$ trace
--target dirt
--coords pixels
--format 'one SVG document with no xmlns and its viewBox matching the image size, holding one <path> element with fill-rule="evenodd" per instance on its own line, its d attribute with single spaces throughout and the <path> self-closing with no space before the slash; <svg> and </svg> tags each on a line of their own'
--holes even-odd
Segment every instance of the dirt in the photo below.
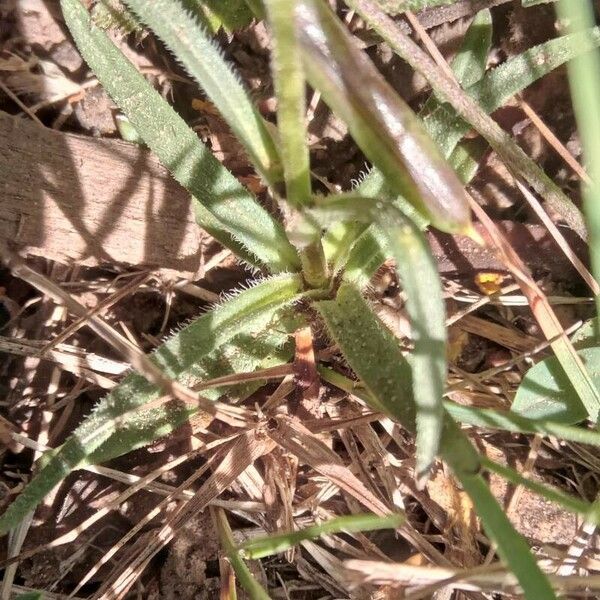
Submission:
<svg viewBox="0 0 600 600">
<path fill-rule="evenodd" d="M 100 86 L 91 83 L 87 70 L 65 30 L 56 2 L 40 0 L 0 0 L 0 79 L 28 106 L 39 106 L 36 114 L 47 127 L 98 137 L 118 137 L 117 109 Z M 61 443 L 105 391 L 40 359 L 2 355 L 3 415 L 29 437 L 53 446 Z M 212 514 L 207 510 L 187 522 L 167 548 L 154 559 L 132 590 L 139 598 L 196 600 L 217 598 L 223 588 L 222 572 L 226 572 Z M 148 38 L 139 46 L 130 35 L 118 41 L 138 67 L 145 69 L 160 92 L 170 99 L 222 162 L 264 199 L 264 190 L 241 148 L 216 111 L 154 39 Z M 163 498 L 142 491 L 85 532 L 75 543 L 38 554 L 21 562 L 16 581 L 25 586 L 68 594 L 92 566 Z M 449 475 L 440 468 L 425 493 L 402 483 L 411 524 L 459 566 L 479 565 L 486 550 L 479 534 L 473 508 Z M 202 312 L 210 303 L 176 291 L 160 279 L 153 279 L 115 304 L 106 314 L 106 320 L 149 352 L 168 331 Z M 90 473 L 79 472 L 70 476 L 36 513 L 24 549 L 30 549 L 66 533 L 123 492 L 127 486 Z M 364 172 L 367 162 L 349 136 L 346 126 L 320 101 L 309 125 L 312 165 L 321 191 L 345 189 Z M 0 335 L 48 341 L 70 322 L 66 314 L 6 271 L 0 271 L 1 299 L 9 320 Z M 274 121 L 276 108 L 269 71 L 269 38 L 263 24 L 255 24 L 238 32 L 218 34 L 229 59 L 236 65 L 266 119 Z M 321 571 L 311 552 L 302 549 L 294 561 L 270 560 L 255 568 L 258 576 L 271 585 L 275 598 L 320 598 L 346 595 L 344 584 Z M 498 62 L 556 34 L 551 6 L 525 10 L 513 2 L 494 8 L 496 28 L 493 56 Z M 511 518 L 533 545 L 564 550 L 575 536 L 579 525 L 575 517 L 525 490 Z M 67 267 L 39 258 L 29 262 L 92 308 L 130 278 L 136 269 L 119 266 Z M 559 69 L 522 94 L 578 159 L 580 156 L 564 69 Z M 516 196 L 507 171 L 493 153 L 486 154 L 472 187 L 476 196 L 495 218 L 518 222 L 534 221 Z M 572 194 L 578 182 L 528 120 L 515 100 L 494 115 L 546 172 Z M 286 523 L 284 487 L 279 487 L 266 459 L 257 475 L 233 486 L 225 497 L 256 502 L 271 499 L 272 515 L 259 516 L 237 510 L 235 524 L 256 530 Z M 477 374 L 513 356 L 511 347 L 458 328 L 451 330 L 456 346 L 453 367 L 461 373 Z M 193 447 L 198 441 L 185 430 L 112 462 L 111 467 L 140 477 Z M 416 109 L 428 95 L 425 79 L 414 75 L 384 43 L 371 44 L 367 52 L 396 89 Z M 34 455 L 31 450 L 15 447 L 4 450 L 0 482 L 3 507 L 32 474 Z M 564 458 L 550 448 L 535 469 L 535 479 L 577 492 L 568 481 L 587 479 L 590 466 L 576 461 L 567 469 Z M 195 284 L 219 294 L 250 278 L 230 257 L 224 257 Z M 491 437 L 480 442 L 496 460 L 521 467 L 527 456 L 529 440 L 519 436 Z M 306 466 L 287 465 L 294 474 L 292 500 L 308 507 L 330 491 Z M 409 440 L 376 431 L 388 440 L 384 449 L 391 480 L 406 482 L 412 448 Z M 521 337 L 539 335 L 526 308 L 495 307 L 477 314 L 506 326 Z M 447 59 L 453 55 L 469 21 L 462 19 L 432 27 L 430 34 Z M 391 279 L 375 300 L 389 311 L 396 327 L 407 323 L 397 284 Z M 581 285 L 571 283 L 571 273 L 559 275 L 544 260 L 536 274 L 545 276 L 547 288 L 565 295 L 580 293 Z M 67 343 L 117 361 L 111 348 L 83 327 Z M 158 482 L 176 487 L 204 464 L 204 459 L 195 459 L 161 475 Z M 506 405 L 510 401 L 520 374 L 517 370 L 496 376 L 490 386 Z M 79 595 L 91 595 L 122 561 L 119 554 L 94 575 Z M 412 549 L 389 537 L 375 536 L 371 540 L 399 560 L 406 560 Z M 177 505 L 174 500 L 141 531 L 138 544 L 151 537 Z M 477 289 L 471 273 L 448 269 L 460 294 Z M 367 442 L 359 437 L 335 442 L 335 449 L 348 460 L 354 443 L 359 457 Z M 496 497 L 506 505 L 514 489 L 493 475 L 489 482 Z M 493 395 L 486 389 L 465 399 L 470 404 L 499 407 Z M 333 415 L 343 402 L 324 386 L 319 397 Z M 0 108 L 13 115 L 21 112 L 15 102 L 0 92 Z M 566 325 L 586 315 L 566 308 L 561 317 Z M 340 495 L 331 494 L 330 510 L 345 506 Z M 325 556 L 334 563 L 344 552 L 329 547 Z M 584 488 L 590 498 L 597 492 L 595 480 Z M 258 488 L 263 476 L 272 484 L 267 490 Z M 356 18 L 351 27 L 361 36 L 361 22 Z M 206 438 L 215 441 L 222 432 L 213 429 Z M 213 247 L 205 258 L 209 262 L 219 251 Z M 71 401 L 55 407 L 70 393 Z M 449 299 L 449 309 L 462 306 Z M 553 467 L 560 471 L 560 477 L 552 478 Z M 321 436 L 332 446 L 333 436 Z M 113 382 L 119 377 L 104 373 Z"/>
</svg>

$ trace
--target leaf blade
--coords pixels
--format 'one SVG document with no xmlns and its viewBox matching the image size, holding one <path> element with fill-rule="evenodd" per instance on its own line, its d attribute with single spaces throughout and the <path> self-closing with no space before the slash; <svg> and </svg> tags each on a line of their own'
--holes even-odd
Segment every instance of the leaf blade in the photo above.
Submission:
<svg viewBox="0 0 600 600">
<path fill-rule="evenodd" d="M 109 94 L 126 115 L 146 143 L 179 182 L 191 192 L 195 202 L 202 203 L 202 210 L 208 211 L 214 220 L 212 224 L 222 232 L 220 242 L 232 238 L 248 250 L 247 256 L 257 268 L 267 265 L 273 272 L 299 269 L 299 261 L 296 252 L 287 239 L 282 227 L 259 205 L 251 194 L 223 167 L 177 114 L 148 83 L 105 34 L 92 24 L 87 9 L 77 0 L 61 0 L 63 15 L 81 53 Z M 120 77 L 113 77 L 116 71 Z"/>
<path fill-rule="evenodd" d="M 236 136 L 244 145 L 257 169 L 264 176 L 266 181 L 272 184 L 279 180 L 281 167 L 277 150 L 274 141 L 261 116 L 253 105 L 238 76 L 226 62 L 220 49 L 199 23 L 196 17 L 175 0 L 124 0 L 127 5 L 142 21 L 148 25 L 199 84 L 217 108 Z"/>
<path fill-rule="evenodd" d="M 315 305 L 323 317 L 330 335 L 339 346 L 345 358 L 371 394 L 375 409 L 389 414 L 410 431 L 415 433 L 416 411 L 413 400 L 409 366 L 392 336 L 377 320 L 358 291 L 347 283 L 340 287 L 336 300 L 320 301 Z M 488 535 L 498 546 L 498 552 L 515 574 L 528 600 L 551 599 L 556 597 L 547 579 L 535 561 L 524 538 L 516 532 L 479 474 L 480 464 L 479 456 L 469 441 L 451 418 L 446 416 L 440 452 L 444 460 L 448 463 L 476 506 Z"/>
<path fill-rule="evenodd" d="M 152 355 L 152 359 L 168 376 L 192 386 L 200 380 L 209 379 L 230 373 L 232 369 L 253 370 L 274 361 L 285 361 L 287 357 L 269 354 L 287 341 L 289 335 L 278 329 L 284 327 L 288 318 L 284 310 L 298 299 L 302 288 L 301 277 L 285 275 L 275 277 L 240 294 L 214 311 L 207 313 L 174 335 Z M 161 391 L 137 373 L 133 373 L 99 403 L 92 414 L 82 423 L 62 446 L 46 454 L 40 471 L 0 517 L 0 533 L 12 527 L 56 485 L 73 470 L 85 465 L 105 461 L 130 451 L 172 431 L 184 422 L 195 411 L 187 407 L 162 407 L 158 409 L 142 410 L 145 405 L 161 397 Z M 251 351 L 246 355 L 235 341 L 242 334 L 251 342 Z M 208 389 L 202 394 L 209 399 L 216 400 L 222 392 L 218 389 Z M 265 349 L 261 352 L 261 335 L 265 335 Z M 293 329 L 299 323 L 292 319 L 289 329 Z M 128 415 L 124 421 L 120 417 Z"/>
</svg>

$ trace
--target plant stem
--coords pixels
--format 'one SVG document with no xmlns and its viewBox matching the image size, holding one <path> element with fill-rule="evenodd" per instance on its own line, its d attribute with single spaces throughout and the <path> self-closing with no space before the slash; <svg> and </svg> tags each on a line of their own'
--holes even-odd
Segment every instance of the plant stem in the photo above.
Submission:
<svg viewBox="0 0 600 600">
<path fill-rule="evenodd" d="M 597 50 L 593 50 L 570 61 L 567 66 L 573 104 L 586 165 L 591 182 L 583 187 L 584 208 L 589 234 L 590 261 L 594 277 L 597 282 L 600 275 L 600 113 L 597 108 L 600 97 L 600 55 Z M 577 2 L 561 0 L 556 6 L 558 17 L 564 19 L 569 32 L 579 31 L 595 24 L 595 20 L 592 5 L 581 0 Z M 600 315 L 600 296 L 596 294 L 596 313 Z"/>
</svg>

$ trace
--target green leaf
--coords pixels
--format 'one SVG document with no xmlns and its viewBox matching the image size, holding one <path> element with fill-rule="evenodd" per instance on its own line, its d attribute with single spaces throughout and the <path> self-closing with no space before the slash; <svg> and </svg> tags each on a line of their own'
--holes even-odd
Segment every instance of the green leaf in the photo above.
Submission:
<svg viewBox="0 0 600 600">
<path fill-rule="evenodd" d="M 521 382 L 511 408 L 514 413 L 533 419 L 541 419 L 566 424 L 572 424 L 582 421 L 588 416 L 586 410 L 580 402 L 579 397 L 557 358 L 553 356 L 545 359 L 530 368 Z M 593 383 L 596 387 L 600 387 L 600 347 L 584 348 L 577 352 L 587 369 Z"/>
<path fill-rule="evenodd" d="M 444 413 L 442 402 L 447 372 L 445 310 L 441 284 L 436 263 L 426 238 L 418 227 L 396 210 L 379 210 L 378 224 L 386 236 L 406 298 L 406 306 L 410 320 L 414 349 L 411 355 L 413 397 L 416 407 L 416 465 L 417 481 L 424 484 L 439 449 Z"/>
<path fill-rule="evenodd" d="M 350 285 L 342 284 L 335 301 L 322 301 L 315 304 L 324 319 L 328 330 L 341 351 L 370 394 L 374 409 L 389 414 L 414 434 L 416 427 L 416 408 L 412 394 L 411 371 L 391 333 L 380 323 L 358 291 Z M 479 472 L 480 462 L 479 456 L 467 438 L 450 417 L 446 415 L 440 451 L 442 457 L 451 467 L 462 485 L 472 499 L 490 539 L 497 544 L 500 556 L 514 572 L 528 600 L 551 599 L 556 598 L 547 579 L 541 571 L 530 551 L 524 538 L 514 530 L 502 508 L 497 503 Z"/>
<path fill-rule="evenodd" d="M 105 34 L 91 23 L 89 14 L 78 0 L 60 0 L 64 17 L 81 53 L 109 94 L 138 131 L 145 142 L 180 183 L 190 191 L 196 203 L 202 205 L 197 211 L 210 213 L 212 233 L 218 230 L 217 238 L 235 251 L 241 247 L 245 249 L 244 257 L 257 267 L 267 266 L 274 272 L 299 269 L 299 261 L 296 251 L 288 241 L 282 228 L 255 199 L 217 160 L 179 116 L 149 84 Z"/>
<path fill-rule="evenodd" d="M 400 27 L 381 10 L 373 0 L 346 0 L 347 4 L 358 12 L 382 37 L 398 55 L 428 80 L 437 95 L 445 100 L 453 109 L 458 114 L 481 134 L 511 170 L 529 184 L 534 190 L 545 198 L 547 204 L 560 215 L 584 240 L 588 236 L 581 212 L 565 194 L 498 124 L 488 116 L 480 104 L 451 79 L 447 77 L 443 71 L 422 48 L 417 45 Z M 588 32 L 577 38 L 572 38 L 570 42 L 580 53 L 586 46 L 597 44 L 598 32 Z M 532 63 L 525 65 L 530 71 L 544 70 L 544 63 L 552 62 L 552 55 L 541 54 L 538 58 L 538 64 Z"/>
<path fill-rule="evenodd" d="M 210 29 L 211 33 L 216 34 L 223 27 L 226 31 L 231 32 L 244 27 L 250 24 L 254 15 L 244 0 L 227 0 L 227 3 L 220 0 L 182 0 L 182 5 L 200 18 L 205 25 Z"/>
<path fill-rule="evenodd" d="M 373 514 L 358 514 L 339 517 L 298 530 L 251 539 L 245 542 L 238 548 L 244 558 L 259 559 L 274 554 L 283 552 L 305 540 L 315 539 L 321 536 L 344 532 L 349 533 L 378 530 L 391 528 L 396 530 L 405 520 L 405 515 L 397 513 L 381 517 Z"/>
<path fill-rule="evenodd" d="M 42 592 L 36 592 L 26 592 L 15 596 L 14 600 L 43 600 L 43 596 Z"/>
<path fill-rule="evenodd" d="M 461 46 L 449 65 L 457 81 L 465 88 L 475 84 L 483 78 L 486 70 L 488 56 L 491 45 L 493 28 L 491 12 L 488 8 L 477 13 L 470 25 L 462 41 Z M 439 109 L 441 104 L 433 93 L 423 107 L 419 114 L 423 118 Z"/>
<path fill-rule="evenodd" d="M 254 576 L 242 558 L 241 554 L 235 544 L 232 531 L 224 511 L 221 509 L 216 509 L 215 518 L 220 540 L 222 545 L 239 581 L 251 600 L 271 600 L 266 590 L 260 584 Z"/>
<path fill-rule="evenodd" d="M 510 98 L 553 70 L 576 57 L 600 45 L 600 29 L 594 28 L 583 32 L 562 36 L 531 48 L 518 55 L 507 60 L 499 66 L 487 72 L 481 80 L 465 89 L 466 93 L 474 99 L 483 111 L 490 113 L 504 105 Z M 454 149 L 459 140 L 470 130 L 471 126 L 457 116 L 453 108 L 447 104 L 442 104 L 438 110 L 428 115 L 424 121 L 427 131 L 438 144 L 444 156 L 448 157 Z"/>
<path fill-rule="evenodd" d="M 583 186 L 583 203 L 589 237 L 590 259 L 592 273 L 597 282 L 600 276 L 600 119 L 596 105 L 600 94 L 600 53 L 597 48 L 600 44 L 596 44 L 590 52 L 580 54 L 567 66 L 573 105 L 587 170 L 591 183 Z M 564 21 L 571 35 L 585 35 L 586 29 L 596 23 L 594 7 L 589 1 L 567 2 L 561 0 L 556 6 L 557 13 Z M 596 298 L 596 313 L 600 316 L 600 294 Z M 595 33 L 599 29 L 594 28 Z"/>
<path fill-rule="evenodd" d="M 272 59 L 272 70 L 276 97 L 278 102 L 277 113 L 277 124 L 280 137 L 281 150 L 286 183 L 287 199 L 294 206 L 309 205 L 311 200 L 311 189 L 308 142 L 306 127 L 306 85 L 293 14 L 294 2 L 289 0 L 265 0 L 268 19 L 273 36 L 274 45 Z"/>
<path fill-rule="evenodd" d="M 140 34 L 142 31 L 142 26 L 133 14 L 122 4 L 121 0 L 99 0 L 92 8 L 91 13 L 92 19 L 95 25 L 105 30 L 111 30 L 115 29 L 125 35 L 133 33 Z"/>
<path fill-rule="evenodd" d="M 237 372 L 251 371 L 287 361 L 291 354 L 291 346 L 285 346 L 299 322 L 291 305 L 301 297 L 302 282 L 300 276 L 282 275 L 270 279 L 245 291 L 197 319 L 170 338 L 152 354 L 152 360 L 170 377 L 192 387 L 205 380 Z M 143 410 L 144 405 L 162 396 L 161 391 L 137 373 L 132 373 L 96 406 L 92 414 L 82 423 L 62 446 L 43 455 L 42 468 L 0 518 L 0 533 L 6 531 L 20 521 L 27 512 L 35 507 L 50 490 L 73 470 L 89 464 L 105 461 L 147 444 L 156 439 L 169 433 L 184 423 L 195 410 L 177 405 L 166 405 L 150 410 Z M 223 388 L 211 388 L 203 392 L 203 396 L 215 401 L 224 392 Z"/>
<path fill-rule="evenodd" d="M 373 64 L 356 46 L 354 40 L 325 3 L 317 0 L 300 0 L 296 12 L 296 24 L 300 37 L 307 76 L 312 86 L 321 92 L 324 99 L 348 125 L 352 135 L 367 157 L 380 169 L 395 192 L 402 195 L 420 211 L 428 215 L 435 226 L 448 231 L 467 233 L 471 229 L 470 212 L 462 186 L 424 130 L 418 118 L 379 73 Z"/>
<path fill-rule="evenodd" d="M 539 567 L 529 548 L 525 539 L 515 531 L 507 517 L 503 508 L 497 502 L 481 475 L 466 475 L 459 475 L 460 483 L 471 499 L 490 539 L 494 541 L 497 546 L 498 553 L 507 564 L 517 578 L 527 600 L 554 600 L 556 596 L 548 580 Z"/>
<path fill-rule="evenodd" d="M 400 14 L 408 10 L 415 11 L 421 10 L 438 6 L 448 5 L 458 1 L 456 0 L 376 0 L 377 4 L 388 14 L 395 16 Z"/>
<path fill-rule="evenodd" d="M 575 427 L 554 422 L 520 416 L 513 412 L 479 408 L 460 405 L 450 401 L 445 401 L 444 405 L 448 413 L 457 421 L 468 425 L 526 434 L 531 434 L 535 433 L 546 436 L 551 436 L 576 443 L 600 446 L 600 435 L 597 431 L 581 427 Z"/>
<path fill-rule="evenodd" d="M 226 62 L 221 49 L 191 13 L 187 12 L 178 0 L 124 0 L 127 5 L 142 21 L 148 25 L 199 84 L 219 111 L 238 139 L 245 147 L 256 168 L 271 185 L 281 179 L 281 167 L 278 154 L 271 135 L 264 121 L 252 103 L 239 77 Z"/>
</svg>

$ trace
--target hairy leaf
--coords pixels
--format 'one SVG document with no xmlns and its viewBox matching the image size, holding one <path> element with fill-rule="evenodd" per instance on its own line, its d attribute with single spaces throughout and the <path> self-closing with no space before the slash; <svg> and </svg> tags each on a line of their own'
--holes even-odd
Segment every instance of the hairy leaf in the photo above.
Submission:
<svg viewBox="0 0 600 600">
<path fill-rule="evenodd" d="M 282 227 L 259 205 L 255 199 L 217 160 L 180 117 L 148 83 L 105 34 L 91 23 L 88 12 L 78 0 L 60 0 L 64 17 L 81 53 L 107 91 L 138 131 L 145 142 L 182 185 L 187 188 L 200 205 L 200 225 L 203 213 L 209 212 L 211 233 L 218 233 L 214 236 L 235 251 L 243 247 L 245 260 L 259 267 L 268 266 L 273 272 L 299 269 L 299 260 L 295 250 L 288 241 Z"/>
<path fill-rule="evenodd" d="M 299 296 L 302 284 L 298 276 L 280 275 L 247 290 L 197 319 L 170 338 L 152 354 L 152 359 L 169 377 L 179 380 L 190 388 L 202 381 L 236 372 L 250 371 L 286 361 L 290 355 L 291 347 L 283 348 L 298 324 L 291 306 Z M 73 470 L 85 465 L 105 461 L 147 444 L 179 427 L 195 411 L 189 407 L 167 405 L 144 411 L 143 406 L 162 396 L 159 389 L 137 373 L 133 373 L 99 403 L 92 413 L 75 431 L 61 447 L 45 455 L 42 468 L 34 478 L 0 518 L 0 533 L 14 526 L 26 513 L 37 505 L 50 490 Z M 216 400 L 223 392 L 222 388 L 211 388 L 202 393 L 205 397 Z M 119 419 L 127 413 L 127 419 Z"/>
<path fill-rule="evenodd" d="M 323 317 L 329 332 L 353 370 L 359 377 L 374 400 L 374 409 L 388 413 L 414 434 L 416 427 L 416 408 L 412 394 L 411 371 L 394 338 L 373 314 L 359 292 L 352 285 L 342 284 L 335 301 L 320 301 L 316 306 Z M 446 414 L 440 455 L 449 464 L 474 503 L 490 538 L 497 544 L 499 554 L 514 572 L 528 599 L 555 598 L 552 588 L 533 557 L 524 538 L 516 532 L 479 473 L 480 465 L 479 456 L 471 444 L 452 419 Z"/>
<path fill-rule="evenodd" d="M 239 77 L 226 62 L 220 48 L 192 14 L 186 11 L 179 0 L 124 0 L 131 10 L 154 31 L 200 85 L 229 125 L 239 141 L 244 145 L 257 169 L 269 183 L 274 184 L 281 178 L 281 167 L 278 154 L 272 137 L 260 114 L 252 103 Z"/>
</svg>

